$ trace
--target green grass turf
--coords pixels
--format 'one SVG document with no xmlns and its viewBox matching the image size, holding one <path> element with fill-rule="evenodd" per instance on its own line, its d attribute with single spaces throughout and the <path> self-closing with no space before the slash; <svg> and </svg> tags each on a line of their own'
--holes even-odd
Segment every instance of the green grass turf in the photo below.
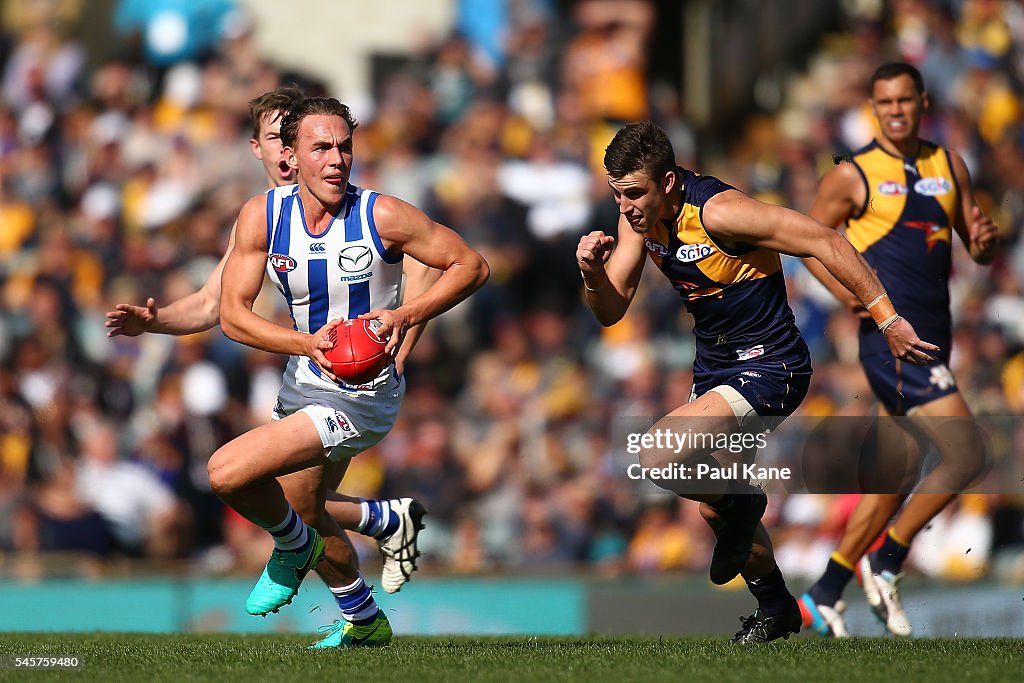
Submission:
<svg viewBox="0 0 1024 683">
<path fill-rule="evenodd" d="M 889 683 L 920 681 L 1020 681 L 1024 676 L 1024 641 L 995 639 L 926 639 L 907 641 L 860 639 L 841 641 L 799 638 L 756 647 L 736 647 L 721 638 L 474 638 L 456 637 L 428 638 L 400 637 L 385 649 L 309 652 L 304 647 L 311 639 L 299 636 L 257 635 L 30 634 L 0 633 L 0 655 L 77 655 L 85 659 L 82 670 L 58 672 L 0 671 L 0 680 L 20 680 L 45 676 L 51 680 L 100 681 L 275 681 L 514 681 L 518 683 L 542 681 L 646 681 L 681 680 L 753 683 L 759 681 L 885 681 Z"/>
</svg>

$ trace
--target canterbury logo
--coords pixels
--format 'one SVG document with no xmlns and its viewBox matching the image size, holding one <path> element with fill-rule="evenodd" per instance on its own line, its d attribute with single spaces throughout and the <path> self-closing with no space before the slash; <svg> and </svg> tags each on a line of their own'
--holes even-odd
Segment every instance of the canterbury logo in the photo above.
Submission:
<svg viewBox="0 0 1024 683">
<path fill-rule="evenodd" d="M 321 254 L 326 253 L 326 245 L 322 243 L 314 243 L 310 245 L 309 252 L 312 254 Z"/>
<path fill-rule="evenodd" d="M 339 251 L 338 264 L 340 269 L 346 272 L 356 272 L 363 271 L 371 265 L 372 261 L 372 253 L 369 247 L 364 245 L 353 245 Z"/>
</svg>

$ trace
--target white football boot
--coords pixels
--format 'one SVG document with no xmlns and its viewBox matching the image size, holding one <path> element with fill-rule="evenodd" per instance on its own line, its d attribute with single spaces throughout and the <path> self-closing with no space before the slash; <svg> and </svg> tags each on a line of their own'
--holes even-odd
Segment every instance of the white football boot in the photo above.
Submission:
<svg viewBox="0 0 1024 683">
<path fill-rule="evenodd" d="M 397 593 L 417 569 L 416 561 L 420 554 L 417 545 L 419 532 L 426 527 L 421 520 L 427 513 L 426 509 L 416 500 L 407 497 L 386 501 L 392 513 L 398 515 L 399 523 L 397 529 L 389 536 L 378 540 L 378 546 L 383 559 L 382 586 L 385 593 Z"/>
<path fill-rule="evenodd" d="M 863 589 L 868 602 L 876 616 L 895 637 L 908 638 L 912 635 L 912 628 L 902 603 L 898 585 L 903 577 L 903 573 L 894 574 L 884 570 L 876 573 L 871 564 L 870 555 L 864 555 L 858 564 L 858 568 Z"/>
</svg>

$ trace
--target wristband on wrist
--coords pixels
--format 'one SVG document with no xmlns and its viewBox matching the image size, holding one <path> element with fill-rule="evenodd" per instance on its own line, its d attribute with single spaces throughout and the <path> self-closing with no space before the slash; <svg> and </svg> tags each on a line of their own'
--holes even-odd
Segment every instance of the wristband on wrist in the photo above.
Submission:
<svg viewBox="0 0 1024 683">
<path fill-rule="evenodd" d="M 884 299 L 889 299 L 888 294 L 883 292 L 882 294 L 877 297 L 865 306 L 865 310 L 870 310 Z"/>
<path fill-rule="evenodd" d="M 607 273 L 603 273 L 600 282 L 594 286 L 590 286 L 587 281 L 585 275 L 581 272 L 581 277 L 582 275 L 584 289 L 589 292 L 595 293 L 603 287 L 608 281 L 608 277 Z"/>
<path fill-rule="evenodd" d="M 899 314 L 894 314 L 888 318 L 884 321 L 878 325 L 880 332 L 884 334 L 886 330 L 902 318 Z"/>
<path fill-rule="evenodd" d="M 898 314 L 890 300 L 887 296 L 881 296 L 872 301 L 869 305 L 865 306 L 876 325 L 880 327 Z"/>
</svg>

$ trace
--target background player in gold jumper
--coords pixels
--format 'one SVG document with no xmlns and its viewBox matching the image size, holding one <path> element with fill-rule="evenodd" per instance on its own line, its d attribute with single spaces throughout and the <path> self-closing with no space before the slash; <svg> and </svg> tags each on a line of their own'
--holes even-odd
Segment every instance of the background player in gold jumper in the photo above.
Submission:
<svg viewBox="0 0 1024 683">
<path fill-rule="evenodd" d="M 976 263 L 990 264 L 998 244 L 998 227 L 976 204 L 967 167 L 959 154 L 919 138 L 919 126 L 930 101 L 919 72 L 911 64 L 891 63 L 879 67 L 871 78 L 871 105 L 880 130 L 876 140 L 853 154 L 852 163 L 840 163 L 822 178 L 810 216 L 834 228 L 845 224 L 847 236 L 876 272 L 899 310 L 925 338 L 941 346 L 934 364 L 918 368 L 884 357 L 868 320 L 861 321 L 860 360 L 879 403 L 881 416 L 909 416 L 880 424 L 879 434 L 890 438 L 882 447 L 890 454 L 902 452 L 919 461 L 920 450 L 902 436 L 917 430 L 940 450 L 942 462 L 927 475 L 893 521 L 878 551 L 864 555 L 906 498 L 901 485 L 902 471 L 891 475 L 893 492 L 862 496 L 823 575 L 800 600 L 805 624 L 823 635 L 846 637 L 841 594 L 846 584 L 858 570 L 870 605 L 892 634 L 908 638 L 912 630 L 899 595 L 900 570 L 914 538 L 984 467 L 984 452 L 974 430 L 939 426 L 936 416 L 969 417 L 970 412 L 948 367 L 951 341 L 951 322 L 948 285 L 952 233 L 955 229 Z M 850 309 L 865 315 L 850 293 L 817 264 L 807 261 L 808 268 Z M 915 473 L 919 463 L 909 463 Z"/>
</svg>

